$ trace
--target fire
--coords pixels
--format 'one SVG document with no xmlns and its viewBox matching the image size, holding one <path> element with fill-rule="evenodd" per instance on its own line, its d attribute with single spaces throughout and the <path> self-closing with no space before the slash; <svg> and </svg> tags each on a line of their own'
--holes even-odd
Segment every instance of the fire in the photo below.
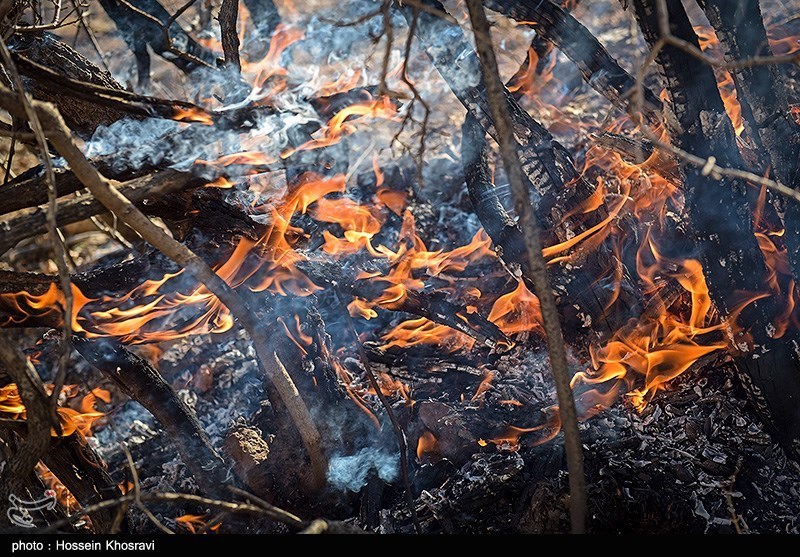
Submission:
<svg viewBox="0 0 800 557">
<path fill-rule="evenodd" d="M 800 50 L 800 37 L 792 33 L 794 30 L 792 25 L 776 25 L 767 28 L 767 34 L 771 49 L 776 56 L 783 56 L 793 54 Z"/>
<path fill-rule="evenodd" d="M 639 321 L 633 320 L 616 332 L 611 340 L 602 347 L 591 349 L 592 370 L 576 374 L 572 380 L 573 387 L 581 383 L 593 384 L 624 381 L 632 387 L 637 376 L 644 378 L 644 384 L 627 394 L 634 406 L 641 409 L 649 399 L 669 381 L 685 371 L 700 358 L 727 347 L 726 341 L 709 339 L 709 334 L 723 329 L 725 324 L 714 321 L 714 314 L 707 287 L 700 263 L 693 259 L 673 260 L 663 256 L 648 234 L 640 248 L 637 259 L 637 269 L 642 280 L 653 290 L 657 290 L 660 277 L 674 279 L 683 290 L 689 309 L 688 317 L 678 303 L 657 303 L 658 312 L 646 315 Z"/>
<path fill-rule="evenodd" d="M 288 74 L 287 70 L 280 65 L 280 58 L 283 52 L 290 46 L 303 38 L 304 33 L 301 29 L 280 24 L 276 29 L 272 37 L 269 50 L 262 60 L 253 63 L 242 61 L 242 74 L 250 80 L 256 92 L 255 97 L 259 99 L 277 94 L 285 87 L 285 83 L 276 84 L 269 92 L 264 90 L 266 83 L 272 78 L 283 78 Z"/>
<path fill-rule="evenodd" d="M 766 202 L 766 188 L 762 187 L 757 201 L 753 220 L 756 238 L 765 260 L 767 271 L 765 282 L 769 288 L 770 294 L 778 300 L 777 307 L 783 308 L 775 318 L 773 323 L 774 329 L 771 335 L 775 338 L 780 338 L 785 334 L 789 327 L 800 327 L 800 317 L 796 312 L 798 297 L 800 293 L 797 289 L 789 265 L 787 249 L 783 239 L 785 231 L 783 228 L 770 228 L 769 223 L 762 218 Z"/>
<path fill-rule="evenodd" d="M 353 104 L 341 110 L 329 120 L 326 126 L 316 133 L 317 137 L 294 149 L 289 149 L 280 154 L 283 159 L 287 158 L 298 151 L 317 149 L 335 144 L 344 136 L 353 132 L 355 127 L 347 121 L 352 117 L 363 117 L 392 120 L 397 116 L 397 109 L 388 96 L 383 96 L 373 101 Z"/>
<path fill-rule="evenodd" d="M 476 391 L 471 400 L 471 402 L 478 402 L 482 403 L 486 393 L 491 389 L 492 383 L 496 376 L 495 372 L 488 370 L 484 372 L 483 377 Z"/>
<path fill-rule="evenodd" d="M 536 71 L 540 61 L 538 55 L 532 47 L 528 47 L 526 62 L 510 80 L 508 87 L 509 92 L 527 96 L 533 98 L 553 79 L 553 72 L 556 62 L 556 57 L 552 56 L 548 64 L 541 73 Z"/>
<path fill-rule="evenodd" d="M 438 449 L 438 443 L 436 438 L 432 432 L 425 430 L 420 436 L 418 442 L 416 452 L 418 461 L 422 462 L 424 458 L 425 458 L 432 453 L 436 453 Z"/>
<path fill-rule="evenodd" d="M 80 511 L 82 507 L 78 501 L 64 484 L 53 474 L 51 470 L 40 461 L 36 466 L 35 471 L 41 480 L 55 496 L 60 506 L 66 511 L 67 515 L 73 514 Z"/>
<path fill-rule="evenodd" d="M 213 181 L 206 184 L 206 187 L 213 187 L 223 189 L 229 189 L 234 187 L 234 183 L 224 176 L 220 176 Z"/>
<path fill-rule="evenodd" d="M 476 341 L 465 334 L 445 326 L 437 324 L 425 318 L 417 318 L 402 322 L 380 338 L 384 343 L 381 348 L 386 349 L 394 347 L 403 348 L 425 344 L 435 344 L 447 352 L 453 352 L 463 349 L 470 350 Z"/>
<path fill-rule="evenodd" d="M 95 388 L 84 396 L 81 400 L 77 410 L 67 406 L 60 405 L 57 410 L 61 428 L 61 435 L 68 436 L 76 432 L 86 436 L 91 436 L 93 423 L 106 415 L 102 411 L 95 410 L 95 404 L 98 399 L 107 403 L 111 400 L 109 392 L 103 389 Z M 12 419 L 26 420 L 26 409 L 15 382 L 0 388 L 0 413 Z M 66 385 L 62 391 L 62 396 L 73 399 L 77 394 L 77 385 Z M 49 384 L 45 386 L 48 395 L 52 393 L 53 385 Z M 51 429 L 51 435 L 55 437 L 60 436 L 56 429 Z"/>
<path fill-rule="evenodd" d="M 243 152 L 234 153 L 222 156 L 213 161 L 208 161 L 199 159 L 195 161 L 195 164 L 222 167 L 234 165 L 263 166 L 268 166 L 277 160 L 267 153 L 255 151 L 241 151 Z"/>
<path fill-rule="evenodd" d="M 611 224 L 629 200 L 630 188 L 628 181 L 623 183 L 626 189 L 620 196 L 618 203 L 610 209 L 606 217 L 599 223 L 563 242 L 543 248 L 542 253 L 547 260 L 549 264 L 571 260 L 572 256 L 554 257 L 558 254 L 581 244 L 581 250 L 590 250 L 596 247 L 607 238 L 611 231 Z M 602 205 L 603 180 L 599 179 L 595 194 L 586 199 L 577 211 L 584 213 L 594 211 Z"/>
<path fill-rule="evenodd" d="M 413 406 L 415 403 L 411 396 L 409 386 L 398 379 L 392 378 L 388 373 L 380 373 L 378 376 L 378 381 L 382 394 L 386 396 L 394 396 L 398 395 L 403 398 L 407 406 Z M 367 391 L 376 394 L 372 388 Z"/>
<path fill-rule="evenodd" d="M 185 529 L 192 534 L 196 534 L 200 532 L 205 533 L 209 531 L 216 532 L 220 527 L 222 523 L 218 522 L 209 526 L 209 517 L 206 515 L 199 515 L 185 514 L 174 519 L 176 524 L 177 525 Z"/>
<path fill-rule="evenodd" d="M 337 358 L 332 358 L 333 366 L 348 395 L 360 410 L 364 412 L 376 427 L 378 429 L 382 428 L 380 422 L 363 398 L 362 394 L 366 394 L 366 389 L 358 389 L 353 385 L 354 381 L 353 377 L 347 369 L 339 362 Z"/>
<path fill-rule="evenodd" d="M 717 78 L 717 83 L 723 102 L 726 111 L 730 119 L 733 124 L 736 135 L 740 136 L 744 130 L 744 122 L 742 116 L 742 110 L 738 99 L 733 77 L 727 70 L 721 70 L 714 67 L 714 72 Z M 701 50 L 705 53 L 722 59 L 722 53 L 721 46 L 714 32 L 713 28 L 705 26 L 696 26 L 695 31 L 698 37 Z"/>
<path fill-rule="evenodd" d="M 205 125 L 213 125 L 214 121 L 212 115 L 200 107 L 195 107 L 189 106 L 184 108 L 179 106 L 174 106 L 172 119 L 181 122 L 190 122 L 199 123 Z"/>
<path fill-rule="evenodd" d="M 497 299 L 491 309 L 488 319 L 496 325 L 507 335 L 524 332 L 532 332 L 543 333 L 541 312 L 538 298 L 528 290 L 523 282 L 519 281 L 515 289 Z"/>
<path fill-rule="evenodd" d="M 321 84 L 316 90 L 316 97 L 327 97 L 350 90 L 357 86 L 362 76 L 362 71 L 359 68 L 350 75 L 343 73 L 334 81 Z"/>
<path fill-rule="evenodd" d="M 561 426 L 561 422 L 557 405 L 548 409 L 548 416 L 546 420 L 543 424 L 529 428 L 524 428 L 511 425 L 507 426 L 503 434 L 498 437 L 486 440 L 482 439 L 478 439 L 478 444 L 484 447 L 491 443 L 497 446 L 501 450 L 513 452 L 519 450 L 521 437 L 526 434 L 536 432 L 543 432 L 542 436 L 530 444 L 536 446 L 547 442 L 553 439 L 559 433 Z"/>
</svg>

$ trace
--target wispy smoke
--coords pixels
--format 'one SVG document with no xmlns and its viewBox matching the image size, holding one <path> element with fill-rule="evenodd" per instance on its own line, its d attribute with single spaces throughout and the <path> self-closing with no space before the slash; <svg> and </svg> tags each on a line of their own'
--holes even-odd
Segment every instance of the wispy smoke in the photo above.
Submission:
<svg viewBox="0 0 800 557">
<path fill-rule="evenodd" d="M 366 485 L 369 472 L 375 470 L 379 478 L 386 482 L 393 482 L 398 477 L 399 454 L 388 453 L 381 449 L 366 447 L 352 455 L 342 456 L 334 456 L 330 460 L 327 476 L 330 485 L 338 489 L 356 492 Z"/>
</svg>

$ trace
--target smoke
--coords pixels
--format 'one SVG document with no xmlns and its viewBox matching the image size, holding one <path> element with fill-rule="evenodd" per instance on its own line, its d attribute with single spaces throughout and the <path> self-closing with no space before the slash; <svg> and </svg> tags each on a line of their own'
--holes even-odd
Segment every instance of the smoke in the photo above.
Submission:
<svg viewBox="0 0 800 557">
<path fill-rule="evenodd" d="M 395 453 L 388 453 L 381 449 L 366 447 L 352 455 L 334 456 L 330 460 L 327 476 L 329 484 L 337 489 L 357 492 L 366 485 L 369 472 L 374 469 L 380 479 L 386 482 L 392 482 L 398 478 L 399 455 Z"/>
</svg>

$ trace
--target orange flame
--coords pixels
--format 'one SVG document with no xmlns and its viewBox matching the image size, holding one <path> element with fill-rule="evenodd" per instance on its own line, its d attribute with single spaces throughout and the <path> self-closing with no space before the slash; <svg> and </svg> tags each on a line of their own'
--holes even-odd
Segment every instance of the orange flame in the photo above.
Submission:
<svg viewBox="0 0 800 557">
<path fill-rule="evenodd" d="M 438 443 L 436 438 L 432 432 L 425 430 L 420 436 L 418 442 L 416 452 L 418 461 L 422 462 L 425 457 L 432 453 L 436 453 L 438 450 Z"/>
<path fill-rule="evenodd" d="M 488 319 L 496 325 L 507 335 L 530 331 L 543 333 L 541 312 L 538 298 L 528 290 L 523 282 L 519 281 L 515 289 L 497 299 L 491 309 Z"/>
<path fill-rule="evenodd" d="M 721 340 L 709 340 L 705 336 L 712 332 L 721 330 L 726 326 L 720 323 L 712 324 L 713 312 L 708 290 L 700 263 L 694 259 L 672 260 L 661 255 L 648 233 L 640 248 L 637 260 L 638 271 L 645 283 L 656 289 L 657 276 L 669 277 L 677 281 L 689 298 L 690 314 L 687 318 L 679 309 L 673 311 L 674 304 L 660 304 L 658 312 L 639 321 L 633 321 L 616 332 L 610 342 L 599 348 L 590 348 L 593 370 L 576 374 L 572 380 L 573 387 L 579 383 L 593 384 L 624 380 L 631 384 L 636 376 L 644 377 L 644 385 L 628 394 L 635 407 L 641 409 L 649 399 L 669 381 L 684 372 L 701 357 L 726 347 L 727 343 Z"/>
<path fill-rule="evenodd" d="M 65 406 L 59 406 L 57 411 L 63 436 L 69 436 L 77 431 L 83 435 L 92 436 L 92 427 L 94 422 L 106 415 L 94 408 L 97 399 L 110 403 L 110 392 L 97 388 L 91 391 L 82 398 L 78 410 Z M 0 413 L 13 419 L 26 420 L 26 409 L 15 383 L 11 383 L 0 388 Z M 62 391 L 63 396 L 70 398 L 77 395 L 77 385 L 66 385 Z M 52 392 L 53 385 L 49 384 L 44 386 L 49 396 Z M 55 437 L 59 435 L 53 427 L 50 434 Z"/>
<path fill-rule="evenodd" d="M 725 109 L 733 125 L 736 135 L 740 136 L 744 130 L 744 122 L 742 116 L 742 110 L 738 99 L 733 77 L 727 70 L 713 69 L 717 78 L 717 85 L 721 95 Z M 721 59 L 722 55 L 721 46 L 712 28 L 705 26 L 696 26 L 695 31 L 698 37 L 701 50 L 705 53 L 711 55 L 715 55 Z"/>
<path fill-rule="evenodd" d="M 192 534 L 196 534 L 207 525 L 209 518 L 207 515 L 197 515 L 185 514 L 174 519 L 177 526 L 178 525 L 185 529 Z M 222 524 L 220 523 L 216 523 L 208 528 L 204 533 L 211 531 L 216 532 Z"/>
<path fill-rule="evenodd" d="M 311 140 L 294 149 L 288 149 L 281 154 L 281 158 L 287 158 L 298 151 L 316 149 L 332 145 L 338 142 L 342 136 L 352 133 L 355 128 L 346 121 L 352 117 L 364 117 L 384 119 L 393 119 L 398 113 L 389 96 L 383 96 L 371 102 L 355 103 L 341 110 L 329 120 L 326 126 L 316 133 L 320 136 Z"/>
<path fill-rule="evenodd" d="M 52 472 L 48 467 L 41 462 L 36 465 L 35 471 L 41 480 L 55 496 L 57 501 L 62 508 L 66 511 L 67 515 L 73 514 L 81 511 L 82 507 L 77 500 L 69 490 Z"/>
<path fill-rule="evenodd" d="M 189 122 L 200 123 L 204 125 L 213 125 L 214 121 L 212 115 L 200 107 L 193 107 L 191 106 L 184 108 L 178 106 L 174 106 L 172 119 L 181 122 Z"/>
<path fill-rule="evenodd" d="M 465 334 L 440 324 L 435 323 L 425 318 L 418 318 L 402 322 L 380 338 L 385 344 L 381 345 L 384 350 L 395 346 L 401 348 L 426 344 L 435 344 L 447 352 L 453 352 L 463 349 L 470 350 L 476 341 Z"/>
</svg>

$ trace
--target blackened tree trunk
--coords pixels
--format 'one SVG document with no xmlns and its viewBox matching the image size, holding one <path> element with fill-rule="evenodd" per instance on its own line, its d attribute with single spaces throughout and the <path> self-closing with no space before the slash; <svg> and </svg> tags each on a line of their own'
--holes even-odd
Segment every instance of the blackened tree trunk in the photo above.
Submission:
<svg viewBox="0 0 800 557">
<path fill-rule="evenodd" d="M 683 165 L 684 195 L 692 233 L 708 284 L 711 297 L 723 316 L 731 315 L 744 293 L 765 292 L 764 279 L 767 269 L 753 232 L 751 199 L 746 184 L 730 179 L 714 180 L 695 166 Z M 773 338 L 773 321 L 776 315 L 775 300 L 762 298 L 746 306 L 739 315 L 738 324 L 743 331 L 730 333 L 737 369 L 754 405 L 773 434 L 795 458 L 800 457 L 800 363 L 798 334 L 795 330 L 778 339 Z M 739 167 L 743 164 L 736 146 L 732 126 L 726 115 L 712 70 L 708 65 L 673 46 L 665 45 L 656 58 L 676 119 L 670 131 L 674 145 L 705 158 L 714 157 L 720 166 Z M 631 7 L 649 45 L 656 45 L 660 37 L 657 2 L 648 0 L 634 0 Z M 699 47 L 698 40 L 680 0 L 667 0 L 669 27 L 672 35 Z"/>
<path fill-rule="evenodd" d="M 777 67 L 772 64 L 746 64 L 733 68 L 732 72 L 741 104 L 747 105 L 752 116 L 752 127 L 757 133 L 760 146 L 766 152 L 774 176 L 781 182 L 795 189 L 800 189 L 800 129 L 791 116 L 785 85 Z M 724 49 L 726 60 L 732 62 L 773 55 L 763 22 L 759 2 L 755 0 L 744 2 L 730 3 L 723 0 L 705 0 L 700 2 Z M 789 202 L 785 210 L 785 239 L 789 258 L 796 284 L 800 283 L 800 204 Z"/>
</svg>

